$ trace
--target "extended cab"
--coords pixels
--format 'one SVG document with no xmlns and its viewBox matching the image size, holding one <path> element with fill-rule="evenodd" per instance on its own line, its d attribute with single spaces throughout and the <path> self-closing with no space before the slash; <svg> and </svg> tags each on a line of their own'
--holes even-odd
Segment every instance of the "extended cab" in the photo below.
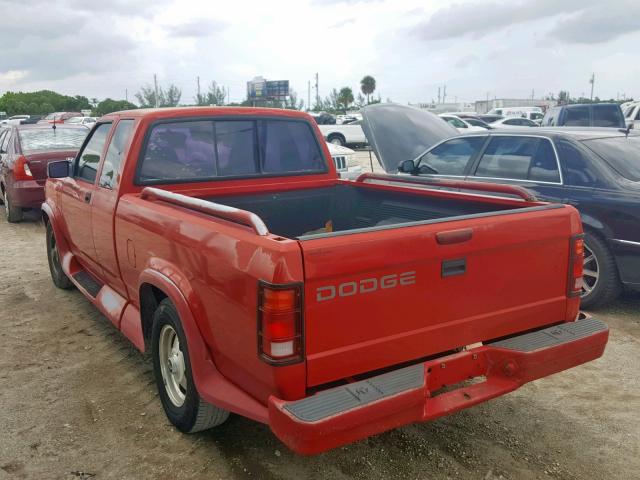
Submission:
<svg viewBox="0 0 640 480">
<path fill-rule="evenodd" d="M 183 432 L 194 432 L 221 424 L 231 411 L 266 424 L 290 448 L 304 454 L 316 453 L 409 423 L 437 418 L 514 390 L 524 383 L 601 357 L 609 335 L 606 324 L 578 313 L 582 276 L 582 228 L 577 210 L 570 206 L 538 202 L 522 187 L 418 179 L 367 174 L 354 181 L 340 180 L 318 128 L 307 114 L 285 110 L 241 108 L 174 108 L 113 113 L 99 119 L 74 161 L 50 163 L 43 214 L 47 229 L 47 250 L 53 282 L 60 288 L 77 287 L 139 350 L 151 352 L 160 399 L 170 421 Z M 437 132 L 445 123 L 435 117 Z M 416 139 L 418 151 L 427 144 Z"/>
</svg>

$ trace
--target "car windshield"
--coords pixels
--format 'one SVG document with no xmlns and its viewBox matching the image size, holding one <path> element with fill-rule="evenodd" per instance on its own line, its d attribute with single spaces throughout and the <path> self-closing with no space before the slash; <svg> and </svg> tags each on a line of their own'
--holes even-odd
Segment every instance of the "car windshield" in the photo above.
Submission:
<svg viewBox="0 0 640 480">
<path fill-rule="evenodd" d="M 78 150 L 85 138 L 89 130 L 85 128 L 81 128 L 65 129 L 59 127 L 55 129 L 25 129 L 19 131 L 19 135 L 22 152 L 26 154 L 39 151 L 60 150 Z"/>
<path fill-rule="evenodd" d="M 83 118 L 81 117 L 72 117 L 65 122 L 68 124 L 82 124 L 83 120 Z"/>
<path fill-rule="evenodd" d="M 623 136 L 619 137 L 603 138 L 583 141 L 583 143 L 600 156 L 619 173 L 626 178 L 630 180 L 640 182 L 640 136 Z"/>
</svg>

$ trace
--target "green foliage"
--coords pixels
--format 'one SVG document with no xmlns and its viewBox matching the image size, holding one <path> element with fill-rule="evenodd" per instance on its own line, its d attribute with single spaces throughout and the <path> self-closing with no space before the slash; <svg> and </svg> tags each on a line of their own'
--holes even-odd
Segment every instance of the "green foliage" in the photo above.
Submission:
<svg viewBox="0 0 640 480">
<path fill-rule="evenodd" d="M 114 100 L 110 98 L 106 98 L 106 99 L 98 103 L 95 109 L 96 116 L 101 116 L 110 113 L 118 111 L 136 109 L 136 105 L 132 103 L 125 100 Z"/>
<path fill-rule="evenodd" d="M 32 92 L 6 92 L 0 99 L 0 111 L 6 111 L 9 116 L 17 114 L 47 114 L 57 111 L 79 111 L 83 109 L 90 109 L 91 106 L 87 98 L 83 96 L 68 96 L 47 90 Z"/>
<path fill-rule="evenodd" d="M 343 106 L 345 111 L 350 107 L 348 106 L 354 102 L 354 97 L 352 89 L 349 87 L 342 87 L 338 95 L 337 100 L 339 105 Z"/>
<path fill-rule="evenodd" d="M 154 87 L 148 84 L 141 87 L 139 92 L 134 95 L 142 107 L 147 108 L 152 108 L 156 106 L 156 102 L 158 107 L 174 107 L 178 105 L 181 97 L 181 90 L 176 85 L 171 84 L 166 90 L 158 85 L 157 102 L 156 101 L 156 93 Z"/>
<path fill-rule="evenodd" d="M 375 78 L 369 75 L 365 75 L 360 82 L 361 86 L 361 90 L 364 95 L 366 95 L 367 103 L 369 103 L 370 95 L 375 91 L 376 87 L 376 82 Z"/>
<path fill-rule="evenodd" d="M 226 93 L 224 87 L 218 85 L 216 81 L 213 81 L 209 84 L 207 93 L 202 93 L 194 97 L 195 105 L 204 106 L 213 105 L 215 106 L 224 105 L 226 98 Z"/>
</svg>

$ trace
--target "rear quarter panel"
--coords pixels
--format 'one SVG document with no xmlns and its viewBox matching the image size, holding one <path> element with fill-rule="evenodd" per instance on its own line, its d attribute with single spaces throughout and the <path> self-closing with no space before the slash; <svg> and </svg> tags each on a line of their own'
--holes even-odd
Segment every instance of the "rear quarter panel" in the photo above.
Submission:
<svg viewBox="0 0 640 480">
<path fill-rule="evenodd" d="M 248 228 L 226 221 L 159 202 L 150 202 L 133 195 L 123 196 L 118 205 L 115 227 L 116 248 L 123 278 L 132 302 L 139 308 L 140 275 L 147 269 L 158 271 L 177 285 L 188 302 L 201 334 L 210 350 L 216 367 L 225 377 L 265 404 L 270 394 L 289 399 L 301 398 L 305 392 L 305 363 L 275 368 L 260 361 L 257 354 L 257 287 L 259 279 L 279 284 L 303 281 L 301 254 L 297 242 L 273 237 L 260 237 Z"/>
</svg>

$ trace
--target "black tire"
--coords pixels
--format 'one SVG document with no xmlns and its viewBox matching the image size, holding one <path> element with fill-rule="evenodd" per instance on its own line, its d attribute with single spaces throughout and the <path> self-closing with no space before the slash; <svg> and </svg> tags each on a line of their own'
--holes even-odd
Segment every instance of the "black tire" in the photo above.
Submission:
<svg viewBox="0 0 640 480">
<path fill-rule="evenodd" d="M 598 275 L 594 284 L 592 286 L 593 277 L 586 274 L 584 278 L 585 285 L 590 285 L 590 292 L 585 287 L 581 299 L 581 307 L 587 309 L 594 309 L 605 305 L 616 299 L 620 294 L 622 289 L 614 257 L 605 242 L 596 234 L 587 231 L 585 234 L 585 271 L 596 271 Z M 593 258 L 591 261 L 589 252 L 593 253 Z"/>
<path fill-rule="evenodd" d="M 346 144 L 346 139 L 340 134 L 332 134 L 328 136 L 327 141 L 330 143 L 340 146 L 345 146 Z"/>
<path fill-rule="evenodd" d="M 152 350 L 154 374 L 160 398 L 166 414 L 171 423 L 180 431 L 186 433 L 193 433 L 209 429 L 219 425 L 226 421 L 229 415 L 228 411 L 207 403 L 200 397 L 194 384 L 186 339 L 176 308 L 168 298 L 160 303 L 154 314 L 152 333 Z M 186 382 L 183 404 L 179 406 L 172 401 L 168 392 L 169 388 L 165 383 L 160 362 L 160 337 L 165 325 L 174 330 L 179 342 L 179 347 L 184 363 Z"/>
<path fill-rule="evenodd" d="M 60 260 L 59 252 L 57 248 L 57 245 L 53 228 L 50 222 L 46 222 L 46 236 L 47 254 L 50 272 L 54 285 L 61 289 L 69 289 L 73 287 L 73 284 L 63 271 Z"/>
<path fill-rule="evenodd" d="M 4 200 L 5 214 L 6 218 L 9 223 L 17 223 L 21 221 L 23 217 L 23 211 L 21 207 L 14 206 L 9 192 L 5 188 L 4 196 Z"/>
</svg>

